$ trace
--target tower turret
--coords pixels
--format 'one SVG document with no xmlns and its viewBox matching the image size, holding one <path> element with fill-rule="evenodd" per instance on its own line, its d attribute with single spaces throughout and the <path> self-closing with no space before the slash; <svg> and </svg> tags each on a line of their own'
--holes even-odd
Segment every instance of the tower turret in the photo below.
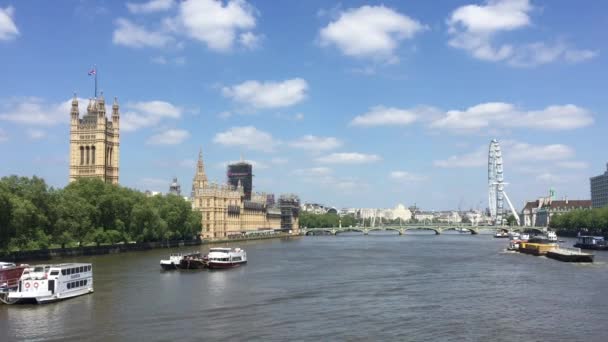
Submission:
<svg viewBox="0 0 608 342">
<path fill-rule="evenodd" d="M 95 104 L 97 112 L 98 118 L 101 119 L 101 123 L 104 123 L 106 117 L 105 100 L 102 90 L 99 99 L 97 99 Z"/>
<path fill-rule="evenodd" d="M 118 129 L 119 125 L 119 117 L 120 119 L 118 100 L 117 102 L 117 97 L 114 97 L 114 101 L 112 107 L 112 119 L 113 127 L 116 129 Z"/>
<path fill-rule="evenodd" d="M 78 124 L 79 116 L 79 112 L 78 101 L 76 93 L 74 93 L 74 96 L 72 100 L 71 109 L 70 116 L 71 114 L 71 123 L 72 125 L 76 125 Z"/>
</svg>

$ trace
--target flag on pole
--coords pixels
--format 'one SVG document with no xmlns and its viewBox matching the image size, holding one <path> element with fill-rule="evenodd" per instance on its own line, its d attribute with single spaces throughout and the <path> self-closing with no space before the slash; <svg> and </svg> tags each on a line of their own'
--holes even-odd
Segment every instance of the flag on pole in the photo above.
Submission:
<svg viewBox="0 0 608 342">
<path fill-rule="evenodd" d="M 92 69 L 88 72 L 89 77 L 91 75 L 96 75 L 96 69 L 94 68 Z"/>
</svg>

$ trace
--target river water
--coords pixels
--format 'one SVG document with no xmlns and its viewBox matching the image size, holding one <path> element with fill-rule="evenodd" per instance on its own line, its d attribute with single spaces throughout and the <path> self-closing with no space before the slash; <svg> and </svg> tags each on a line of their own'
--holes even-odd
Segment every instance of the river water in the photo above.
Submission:
<svg viewBox="0 0 608 342">
<path fill-rule="evenodd" d="M 569 264 L 545 258 L 504 252 L 506 239 L 494 239 L 491 235 L 445 234 L 439 236 L 413 233 L 403 236 L 390 233 L 362 234 L 351 233 L 337 236 L 316 236 L 291 239 L 254 241 L 237 243 L 248 252 L 249 265 L 230 270 L 216 271 L 160 271 L 159 260 L 175 250 L 158 250 L 60 260 L 93 263 L 95 293 L 57 303 L 42 305 L 0 305 L 0 341 L 31 341 L 54 340 L 81 341 L 150 341 L 230 340 L 365 341 L 374 340 L 415 341 L 607 341 L 606 322 L 608 315 L 608 252 L 596 252 L 596 263 L 592 265 Z M 201 246 L 201 251 L 206 252 L 210 246 Z"/>
</svg>

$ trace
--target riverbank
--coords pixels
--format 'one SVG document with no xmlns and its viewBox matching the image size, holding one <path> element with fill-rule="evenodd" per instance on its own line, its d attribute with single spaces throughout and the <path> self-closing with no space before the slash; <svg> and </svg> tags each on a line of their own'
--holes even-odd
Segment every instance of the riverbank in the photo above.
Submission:
<svg viewBox="0 0 608 342">
<path fill-rule="evenodd" d="M 48 260 L 57 258 L 114 254 L 164 248 L 177 248 L 181 247 L 219 244 L 243 241 L 271 239 L 300 237 L 299 235 L 285 234 L 275 234 L 277 235 L 243 237 L 218 240 L 184 240 L 157 242 L 150 242 L 123 244 L 92 246 L 65 248 L 61 248 L 40 250 L 22 251 L 0 254 L 0 260 L 7 262 L 12 262 L 16 263 L 28 261 L 33 261 Z"/>
</svg>

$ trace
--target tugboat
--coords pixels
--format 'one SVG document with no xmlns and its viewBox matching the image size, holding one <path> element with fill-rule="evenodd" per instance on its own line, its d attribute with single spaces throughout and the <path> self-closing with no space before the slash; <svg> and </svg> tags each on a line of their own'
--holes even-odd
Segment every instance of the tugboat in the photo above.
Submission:
<svg viewBox="0 0 608 342">
<path fill-rule="evenodd" d="M 608 244 L 604 237 L 600 236 L 579 236 L 575 245 L 573 246 L 582 249 L 601 250 L 608 250 Z"/>
<path fill-rule="evenodd" d="M 183 257 L 183 253 L 171 253 L 168 260 L 160 260 L 160 265 L 163 270 L 176 270 L 180 264 L 181 261 Z"/>
<path fill-rule="evenodd" d="M 178 267 L 181 269 L 202 269 L 206 267 L 206 260 L 201 256 L 200 252 L 195 252 L 197 253 L 192 253 L 187 255 L 182 258 L 180 262 Z"/>
<path fill-rule="evenodd" d="M 211 269 L 221 269 L 237 267 L 243 265 L 247 263 L 247 257 L 246 253 L 243 249 L 239 248 L 211 248 L 208 255 L 206 257 L 207 266 Z"/>
</svg>

